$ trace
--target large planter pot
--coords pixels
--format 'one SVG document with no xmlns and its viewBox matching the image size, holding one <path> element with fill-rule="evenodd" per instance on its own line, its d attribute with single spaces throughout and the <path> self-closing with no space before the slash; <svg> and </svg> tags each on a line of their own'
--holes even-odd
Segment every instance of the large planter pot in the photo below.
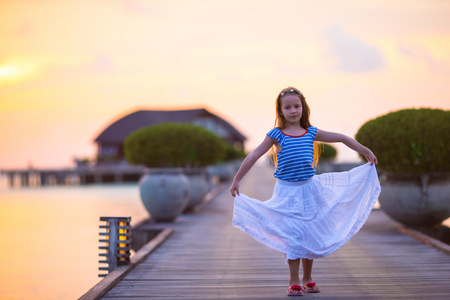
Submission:
<svg viewBox="0 0 450 300">
<path fill-rule="evenodd" d="M 227 181 L 232 179 L 235 174 L 235 170 L 232 164 L 227 163 L 223 163 L 223 164 L 208 166 L 207 171 L 211 177 L 216 177 L 221 181 Z"/>
<path fill-rule="evenodd" d="M 206 178 L 205 169 L 199 168 L 194 169 L 185 169 L 184 172 L 188 179 L 190 188 L 190 194 L 189 198 L 188 203 L 185 209 L 187 211 L 192 210 L 196 206 L 200 204 L 204 199 L 209 190 L 209 185 Z"/>
<path fill-rule="evenodd" d="M 145 175 L 140 179 L 139 184 L 141 199 L 145 207 L 151 216 L 151 218 L 158 222 L 170 222 L 176 219 L 177 216 L 182 213 L 188 203 L 190 190 L 188 178 L 183 174 L 181 168 L 163 168 L 161 169 L 147 169 Z"/>
<path fill-rule="evenodd" d="M 233 175 L 237 173 L 237 172 L 241 166 L 244 160 L 244 158 L 238 158 L 240 159 L 235 159 L 230 162 L 231 166 L 232 164 L 233 170 Z"/>
<path fill-rule="evenodd" d="M 438 224 L 450 216 L 450 176 L 441 174 L 427 175 L 400 175 L 388 174 L 382 184 L 381 192 L 379 197 L 380 207 L 391 217 L 395 220 L 408 226 L 430 226 Z"/>
</svg>

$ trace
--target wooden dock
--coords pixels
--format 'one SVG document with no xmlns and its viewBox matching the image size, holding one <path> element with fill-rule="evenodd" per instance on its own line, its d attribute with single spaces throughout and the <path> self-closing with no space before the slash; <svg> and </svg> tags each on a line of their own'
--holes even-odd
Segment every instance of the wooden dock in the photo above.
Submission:
<svg viewBox="0 0 450 300">
<path fill-rule="evenodd" d="M 150 229 L 161 228 L 173 228 L 173 234 L 158 248 L 140 263 L 105 294 L 102 299 L 285 299 L 289 280 L 288 267 L 284 261 L 283 255 L 260 244 L 231 225 L 233 202 L 227 186 L 197 213 L 181 215 L 174 223 L 147 224 Z M 362 230 L 343 247 L 329 256 L 314 261 L 313 278 L 321 289 L 320 294 L 305 294 L 303 299 L 450 299 L 450 256 L 434 248 L 398 231 L 399 224 L 391 220 L 381 210 L 374 210 Z M 241 185 L 241 192 L 265 200 L 270 197 L 274 183 L 270 170 L 264 167 L 255 167 Z"/>
<path fill-rule="evenodd" d="M 113 183 L 118 183 L 137 182 L 145 172 L 145 167 L 123 164 L 111 165 L 106 164 L 95 166 L 86 166 L 82 165 L 75 168 L 49 169 L 36 169 L 30 168 L 26 169 L 4 170 L 0 170 L 0 175 L 7 176 L 9 187 L 21 187 L 55 185 L 83 185 L 90 184 Z"/>
</svg>

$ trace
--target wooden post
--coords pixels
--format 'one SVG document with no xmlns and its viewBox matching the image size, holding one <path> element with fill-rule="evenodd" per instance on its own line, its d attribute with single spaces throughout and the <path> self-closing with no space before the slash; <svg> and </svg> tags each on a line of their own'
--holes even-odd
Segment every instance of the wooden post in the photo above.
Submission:
<svg viewBox="0 0 450 300">
<path fill-rule="evenodd" d="M 85 185 L 86 183 L 86 172 L 84 171 L 78 171 L 80 183 L 80 185 Z"/>
<path fill-rule="evenodd" d="M 21 183 L 21 187 L 28 187 L 29 185 L 29 176 L 28 172 L 22 172 L 20 173 Z"/>
<path fill-rule="evenodd" d="M 8 179 L 9 187 L 14 187 L 14 180 L 15 176 L 13 172 L 9 172 L 7 173 Z"/>
<path fill-rule="evenodd" d="M 115 182 L 118 183 L 123 182 L 123 173 L 121 172 L 115 172 L 114 175 Z"/>
<path fill-rule="evenodd" d="M 42 172 L 40 172 L 40 185 L 43 186 L 47 185 L 47 178 L 46 173 Z"/>
<path fill-rule="evenodd" d="M 101 183 L 103 182 L 102 178 L 103 176 L 101 175 L 103 175 L 100 171 L 96 171 L 94 174 L 94 183 Z"/>
<path fill-rule="evenodd" d="M 109 265 L 106 267 L 99 267 L 99 270 L 109 272 L 106 274 L 99 274 L 99 277 L 104 277 L 112 271 L 119 265 L 128 264 L 130 261 L 131 237 L 131 227 L 130 225 L 131 217 L 100 217 L 100 221 L 106 222 L 106 225 L 101 225 L 99 229 L 106 229 L 106 232 L 100 232 L 100 236 L 104 236 L 106 238 L 98 240 L 101 243 L 106 243 L 106 245 L 98 248 L 107 251 L 99 254 L 100 258 L 105 256 L 106 260 L 100 260 L 99 263 L 105 263 Z"/>
</svg>

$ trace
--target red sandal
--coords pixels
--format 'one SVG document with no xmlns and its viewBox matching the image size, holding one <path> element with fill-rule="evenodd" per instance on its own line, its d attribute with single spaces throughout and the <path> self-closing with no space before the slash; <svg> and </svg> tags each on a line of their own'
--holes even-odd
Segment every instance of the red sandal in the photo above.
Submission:
<svg viewBox="0 0 450 300">
<path fill-rule="evenodd" d="M 319 293 L 320 291 L 320 290 L 316 285 L 316 283 L 315 282 L 311 282 L 304 285 L 303 284 L 302 290 L 303 292 L 308 293 Z M 316 286 L 316 289 L 313 288 L 315 288 Z"/>
<path fill-rule="evenodd" d="M 287 293 L 288 296 L 303 296 L 302 291 L 302 287 L 294 284 L 289 287 Z M 296 291 L 298 292 L 293 292 Z"/>
</svg>

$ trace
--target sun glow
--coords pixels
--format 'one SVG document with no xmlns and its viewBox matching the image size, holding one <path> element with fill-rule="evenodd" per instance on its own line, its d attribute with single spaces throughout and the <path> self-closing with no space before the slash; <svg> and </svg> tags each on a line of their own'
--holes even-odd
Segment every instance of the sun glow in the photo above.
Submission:
<svg viewBox="0 0 450 300">
<path fill-rule="evenodd" d="M 23 66 L 17 65 L 10 64 L 6 65 L 0 65 L 0 84 L 1 82 L 10 81 L 15 81 L 23 79 L 32 75 L 33 73 L 33 68 L 32 68 L 28 66 Z"/>
<path fill-rule="evenodd" d="M 18 67 L 14 66 L 1 66 L 0 69 L 0 77 L 12 77 L 17 76 L 19 73 L 20 75 L 20 70 Z"/>
</svg>

